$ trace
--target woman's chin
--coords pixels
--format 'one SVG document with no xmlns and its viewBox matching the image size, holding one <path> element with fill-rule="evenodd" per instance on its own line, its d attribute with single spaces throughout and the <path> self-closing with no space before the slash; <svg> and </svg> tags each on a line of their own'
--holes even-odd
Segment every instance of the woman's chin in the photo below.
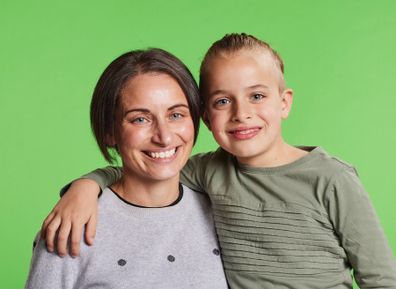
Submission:
<svg viewBox="0 0 396 289">
<path fill-rule="evenodd" d="M 157 170 L 154 172 L 149 172 L 146 176 L 150 179 L 155 182 L 159 182 L 174 181 L 176 178 L 178 181 L 180 174 L 180 169 L 178 170 L 174 170 L 168 169 L 166 170 Z"/>
</svg>

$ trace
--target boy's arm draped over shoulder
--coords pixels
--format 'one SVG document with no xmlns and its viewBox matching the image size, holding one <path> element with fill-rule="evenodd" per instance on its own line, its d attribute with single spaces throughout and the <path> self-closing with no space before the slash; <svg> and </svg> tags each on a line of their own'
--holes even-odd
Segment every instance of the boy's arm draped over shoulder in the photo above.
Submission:
<svg viewBox="0 0 396 289">
<path fill-rule="evenodd" d="M 121 168 L 115 167 L 106 167 L 108 168 L 98 169 L 67 185 L 61 191 L 62 197 L 44 221 L 42 227 L 42 238 L 46 240 L 47 247 L 50 252 L 54 251 L 56 243 L 58 255 L 67 255 L 68 238 L 71 238 L 71 245 L 70 252 L 74 257 L 79 254 L 83 228 L 85 227 L 85 239 L 87 243 L 92 246 L 96 230 L 97 208 L 97 201 L 100 190 L 114 183 L 122 176 L 122 172 Z"/>
<path fill-rule="evenodd" d="M 89 179 L 94 181 L 98 184 L 101 189 L 102 190 L 107 187 L 118 181 L 122 176 L 122 168 L 120 167 L 109 166 L 104 168 L 99 168 L 87 174 L 83 175 L 80 179 Z M 62 188 L 60 193 L 62 197 L 65 193 L 66 193 L 69 188 L 71 184 L 70 182 L 69 184 L 68 184 Z"/>
<path fill-rule="evenodd" d="M 354 272 L 355 279 L 360 288 L 396 288 L 396 263 L 389 245 L 380 224 L 379 220 L 367 194 L 360 181 L 354 168 L 349 167 L 339 171 L 333 179 L 326 197 L 325 203 L 331 220 L 341 242 L 342 246 L 345 250 Z"/>
<path fill-rule="evenodd" d="M 214 153 L 203 153 L 192 156 L 184 167 L 181 172 L 181 182 L 185 185 L 196 191 L 205 192 L 205 178 L 207 166 L 210 166 L 210 161 Z"/>
<path fill-rule="evenodd" d="M 62 288 L 66 289 L 70 288 L 79 288 L 78 279 L 79 281 L 79 275 L 82 270 L 81 266 L 85 261 L 85 257 L 76 258 L 74 259 L 68 256 L 64 258 L 62 258 L 55 254 L 49 253 L 46 249 L 44 241 L 37 235 L 35 242 L 29 275 L 26 284 L 25 289 L 38 289 L 36 288 L 45 289 Z"/>
</svg>

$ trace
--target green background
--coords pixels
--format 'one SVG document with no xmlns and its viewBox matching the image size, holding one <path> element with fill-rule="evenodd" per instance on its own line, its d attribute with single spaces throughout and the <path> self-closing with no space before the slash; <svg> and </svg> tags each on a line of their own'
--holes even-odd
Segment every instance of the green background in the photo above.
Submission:
<svg viewBox="0 0 396 289">
<path fill-rule="evenodd" d="M 185 61 L 196 77 L 201 59 L 211 43 L 229 32 L 247 32 L 267 41 L 280 52 L 285 62 L 287 83 L 295 92 L 294 108 L 284 127 L 285 139 L 291 144 L 321 145 L 329 152 L 357 166 L 362 180 L 372 199 L 392 248 L 396 253 L 396 193 L 395 149 L 396 145 L 396 98 L 394 84 L 396 73 L 396 1 L 263 1 L 215 1 L 211 0 L 191 1 L 100 1 L 59 1 L 55 0 L 33 1 L 2 0 L 0 4 L 0 89 L 0 152 L 1 200 L 0 207 L 1 249 L 0 258 L 0 288 L 23 288 L 29 265 L 33 238 L 43 219 L 58 199 L 58 191 L 61 185 L 86 172 L 106 164 L 97 149 L 90 131 L 88 112 L 92 90 L 100 74 L 110 61 L 120 54 L 131 49 L 150 47 L 159 47 L 169 50 Z M 213 150 L 217 146 L 207 131 L 203 129 L 194 152 Z"/>
</svg>

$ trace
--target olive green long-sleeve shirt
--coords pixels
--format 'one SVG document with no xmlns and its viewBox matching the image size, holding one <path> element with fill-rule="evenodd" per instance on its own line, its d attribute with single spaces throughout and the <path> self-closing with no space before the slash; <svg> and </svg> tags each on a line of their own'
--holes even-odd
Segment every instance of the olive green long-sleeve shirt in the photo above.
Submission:
<svg viewBox="0 0 396 289">
<path fill-rule="evenodd" d="M 233 156 L 221 149 L 211 153 L 201 154 L 193 156 L 182 171 L 182 182 L 193 189 L 208 193 L 212 202 L 217 233 L 219 240 L 227 279 L 231 288 L 249 289 L 262 288 L 352 288 L 352 273 L 360 288 L 396 288 L 396 267 L 393 255 L 372 205 L 353 167 L 329 155 L 320 148 L 304 148 L 310 152 L 298 161 L 282 166 L 271 168 L 254 168 L 239 164 Z M 120 169 L 109 168 L 102 170 L 98 170 L 86 176 L 95 179 L 103 188 L 121 176 Z"/>
</svg>

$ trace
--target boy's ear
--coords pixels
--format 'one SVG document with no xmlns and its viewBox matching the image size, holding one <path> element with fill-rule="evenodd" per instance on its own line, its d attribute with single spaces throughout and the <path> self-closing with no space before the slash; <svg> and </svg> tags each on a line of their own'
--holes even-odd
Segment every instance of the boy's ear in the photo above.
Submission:
<svg viewBox="0 0 396 289">
<path fill-rule="evenodd" d="M 210 120 L 209 122 L 208 113 L 205 111 L 207 110 L 205 110 L 202 116 L 202 118 L 205 124 L 210 131 L 211 131 Z"/>
<path fill-rule="evenodd" d="M 293 99 L 293 90 L 291 89 L 285 89 L 282 94 L 282 117 L 283 119 L 287 119 L 289 114 L 291 110 Z"/>
</svg>

